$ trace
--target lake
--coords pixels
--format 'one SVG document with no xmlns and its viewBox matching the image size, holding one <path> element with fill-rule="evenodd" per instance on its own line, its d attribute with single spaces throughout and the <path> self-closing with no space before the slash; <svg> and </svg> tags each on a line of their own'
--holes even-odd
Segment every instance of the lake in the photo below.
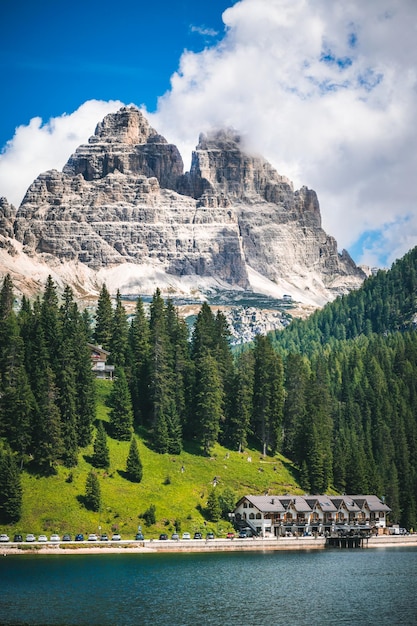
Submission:
<svg viewBox="0 0 417 626">
<path fill-rule="evenodd" d="M 374 549 L 251 552 L 157 554 L 25 555 L 0 557 L 0 625 L 17 626 L 142 626 L 151 625 L 178 626 L 243 624 L 276 626 L 291 623 L 297 626 L 369 624 L 414 626 L 417 622 L 417 548 L 397 548 L 373 548 Z"/>
</svg>

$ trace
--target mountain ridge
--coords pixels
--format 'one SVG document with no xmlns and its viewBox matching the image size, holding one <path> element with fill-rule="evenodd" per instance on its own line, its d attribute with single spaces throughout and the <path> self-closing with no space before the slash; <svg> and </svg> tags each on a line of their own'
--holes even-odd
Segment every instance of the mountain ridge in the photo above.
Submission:
<svg viewBox="0 0 417 626">
<path fill-rule="evenodd" d="M 231 289 L 261 292 L 278 298 L 289 292 L 295 300 L 319 307 L 336 296 L 359 286 L 366 276 L 345 251 L 338 253 L 336 240 L 322 230 L 320 210 L 316 193 L 305 186 L 295 192 L 292 183 L 261 157 L 247 153 L 237 132 L 230 129 L 200 135 L 189 172 L 184 173 L 180 151 L 154 130 L 137 107 L 124 107 L 116 113 L 107 115 L 98 125 L 89 142 L 78 147 L 61 172 L 53 170 L 40 174 L 28 189 L 18 210 L 3 198 L 0 202 L 0 272 L 11 274 L 18 289 L 27 292 L 42 284 L 49 272 L 59 284 L 69 283 L 77 293 L 96 294 L 104 281 L 114 293 L 118 289 L 125 293 L 152 293 L 157 286 L 165 293 L 205 293 L 211 290 Z"/>
</svg>

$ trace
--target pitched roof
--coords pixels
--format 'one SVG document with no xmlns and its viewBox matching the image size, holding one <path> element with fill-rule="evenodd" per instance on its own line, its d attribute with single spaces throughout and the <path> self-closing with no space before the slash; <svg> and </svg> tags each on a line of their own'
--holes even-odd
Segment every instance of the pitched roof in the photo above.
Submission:
<svg viewBox="0 0 417 626">
<path fill-rule="evenodd" d="M 248 495 L 241 499 L 239 503 L 246 500 L 259 510 L 259 511 L 264 512 L 284 512 L 285 509 L 279 498 L 276 496 L 267 495 L 257 496 Z"/>
<path fill-rule="evenodd" d="M 366 503 L 370 511 L 380 511 L 387 512 L 391 511 L 390 507 L 389 507 L 378 498 L 378 496 L 372 495 L 356 495 L 352 496 L 349 496 L 361 509 Z"/>
</svg>

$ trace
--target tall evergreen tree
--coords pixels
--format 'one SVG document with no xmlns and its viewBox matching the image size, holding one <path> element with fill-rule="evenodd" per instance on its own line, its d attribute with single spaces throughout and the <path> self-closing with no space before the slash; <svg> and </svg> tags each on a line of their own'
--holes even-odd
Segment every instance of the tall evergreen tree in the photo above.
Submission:
<svg viewBox="0 0 417 626">
<path fill-rule="evenodd" d="M 42 298 L 41 309 L 41 322 L 43 329 L 44 338 L 50 364 L 56 376 L 59 369 L 59 359 L 62 337 L 62 329 L 58 301 L 57 288 L 50 274 L 47 279 Z"/>
<path fill-rule="evenodd" d="M 107 469 L 110 465 L 110 454 L 107 442 L 107 437 L 105 429 L 102 420 L 99 420 L 98 422 L 95 440 L 94 440 L 92 460 L 92 465 L 97 468 L 102 468 Z"/>
<path fill-rule="evenodd" d="M 304 427 L 307 411 L 306 400 L 306 389 L 310 374 L 307 360 L 299 354 L 288 354 L 285 364 L 285 396 L 283 416 L 283 453 L 293 459 L 300 465 L 305 457 L 306 450 L 303 443 L 304 439 Z"/>
<path fill-rule="evenodd" d="M 258 335 L 255 340 L 254 357 L 254 385 L 253 418 L 254 430 L 262 445 L 263 454 L 274 453 L 280 449 L 281 441 L 281 430 L 284 398 L 283 377 L 283 369 L 281 357 L 274 351 L 271 342 L 268 337 Z"/>
<path fill-rule="evenodd" d="M 174 402 L 171 402 L 167 410 L 166 417 L 166 421 L 168 441 L 167 451 L 169 454 L 173 454 L 177 455 L 181 453 L 182 449 L 182 428 L 179 416 Z"/>
<path fill-rule="evenodd" d="M 121 367 L 125 368 L 127 362 L 128 350 L 128 337 L 129 327 L 126 314 L 126 310 L 123 306 L 120 291 L 117 289 L 116 304 L 112 318 L 110 344 L 109 346 L 111 363 Z"/>
<path fill-rule="evenodd" d="M 225 440 L 231 448 L 241 451 L 247 447 L 252 413 L 254 382 L 254 357 L 253 350 L 246 350 L 238 357 L 232 387 L 233 392 L 231 406 L 230 415 L 225 430 Z"/>
<path fill-rule="evenodd" d="M 96 414 L 96 405 L 95 401 L 96 391 L 94 375 L 91 365 L 91 353 L 88 345 L 85 326 L 82 320 L 79 320 L 75 329 L 74 342 L 78 348 L 75 353 L 75 381 L 77 393 L 76 396 L 76 412 L 77 420 L 76 424 L 77 440 L 79 446 L 84 447 L 90 444 L 92 439 L 93 424 Z"/>
<path fill-rule="evenodd" d="M 13 304 L 14 301 L 13 286 L 11 278 L 8 273 L 4 278 L 2 287 L 0 291 L 0 375 L 3 367 L 3 356 L 10 339 L 10 324 L 14 325 Z"/>
<path fill-rule="evenodd" d="M 213 445 L 217 442 L 220 430 L 220 425 L 223 415 L 222 406 L 223 394 L 223 390 L 215 358 L 208 354 L 197 360 L 196 366 L 195 414 L 199 430 L 198 437 L 206 454 L 210 454 Z"/>
<path fill-rule="evenodd" d="M 95 322 L 95 327 L 93 335 L 93 338 L 96 344 L 102 346 L 105 350 L 110 350 L 110 346 L 112 331 L 113 310 L 111 300 L 110 294 L 105 284 L 103 283 L 99 296 L 96 313 Z"/>
<path fill-rule="evenodd" d="M 16 461 L 10 449 L 0 451 L 0 518 L 5 523 L 15 523 L 21 518 L 22 510 L 22 496 L 23 494 L 20 475 Z"/>
<path fill-rule="evenodd" d="M 137 298 L 135 309 L 135 314 L 129 329 L 129 351 L 131 376 L 130 387 L 135 420 L 139 424 L 149 423 L 150 407 L 149 389 L 150 375 L 149 369 L 150 365 L 150 337 L 149 322 L 146 317 L 142 298 Z"/>
<path fill-rule="evenodd" d="M 61 436 L 61 417 L 57 402 L 57 390 L 54 375 L 51 368 L 48 365 L 46 369 L 43 373 L 41 392 L 41 396 L 38 405 L 37 420 L 34 431 L 34 437 L 37 443 L 36 450 L 36 464 L 47 474 L 55 473 L 55 467 L 56 463 L 61 457 L 63 450 L 63 444 Z"/>
<path fill-rule="evenodd" d="M 97 475 L 92 469 L 87 476 L 85 490 L 85 503 L 87 508 L 95 512 L 100 511 L 101 507 L 101 490 L 99 481 Z"/>
<path fill-rule="evenodd" d="M 22 461 L 24 456 L 29 450 L 32 440 L 32 430 L 36 404 L 28 379 L 24 365 L 23 342 L 19 335 L 11 336 L 7 350 L 3 352 L 4 368 L 0 386 L 0 435 L 6 437 L 9 444 L 19 454 Z"/>
<path fill-rule="evenodd" d="M 165 312 L 165 305 L 159 290 L 156 290 L 151 303 L 150 312 L 150 345 L 151 345 L 149 367 L 150 372 L 149 385 L 152 415 L 151 418 L 151 425 L 155 430 L 161 441 L 161 435 L 165 429 L 164 423 L 166 422 L 165 416 L 170 403 L 175 397 L 173 369 L 172 366 L 172 347 L 170 343 L 167 328 L 167 322 Z"/>
<path fill-rule="evenodd" d="M 5 278 L 4 276 L 2 287 L 0 291 L 0 320 L 3 320 L 12 312 L 13 308 L 14 299 L 13 284 L 10 274 L 6 274 Z"/>
<path fill-rule="evenodd" d="M 132 435 L 133 415 L 131 400 L 129 389 L 123 368 L 117 368 L 116 375 L 109 398 L 110 412 L 110 427 L 112 437 L 119 440 L 129 441 Z"/>
<path fill-rule="evenodd" d="M 143 469 L 135 436 L 133 436 L 131 442 L 128 456 L 126 466 L 126 471 L 130 480 L 137 483 L 141 482 L 143 474 Z"/>
</svg>

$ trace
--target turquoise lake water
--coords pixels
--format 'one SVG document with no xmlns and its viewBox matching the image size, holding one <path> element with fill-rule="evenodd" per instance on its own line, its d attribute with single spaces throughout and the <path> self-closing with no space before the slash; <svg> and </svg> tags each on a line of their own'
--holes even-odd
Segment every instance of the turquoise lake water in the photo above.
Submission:
<svg viewBox="0 0 417 626">
<path fill-rule="evenodd" d="M 234 624 L 277 626 L 291 624 L 296 626 L 337 625 L 394 625 L 417 626 L 417 548 L 370 549 L 298 551 L 158 554 L 76 555 L 35 555 L 7 556 L 0 559 L 0 625 L 5 626 L 131 626 L 153 625 L 174 626 L 219 626 Z"/>
</svg>

